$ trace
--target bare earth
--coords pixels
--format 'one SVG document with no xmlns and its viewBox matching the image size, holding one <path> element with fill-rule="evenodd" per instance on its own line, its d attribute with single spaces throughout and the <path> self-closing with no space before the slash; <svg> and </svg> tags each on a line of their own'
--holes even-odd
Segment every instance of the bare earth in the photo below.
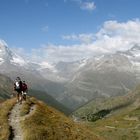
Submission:
<svg viewBox="0 0 140 140">
<path fill-rule="evenodd" d="M 10 140 L 23 140 L 23 134 L 21 129 L 20 122 L 22 119 L 25 119 L 25 117 L 29 117 L 33 112 L 35 110 L 35 106 L 31 106 L 29 114 L 25 115 L 27 116 L 21 117 L 20 116 L 20 111 L 22 107 L 22 104 L 17 103 L 16 105 L 15 103 L 15 105 L 11 111 L 9 117 L 9 124 L 11 127 L 13 131 L 13 138 Z"/>
<path fill-rule="evenodd" d="M 17 103 L 13 108 L 11 111 L 10 115 L 9 116 L 9 124 L 12 128 L 14 136 L 13 140 L 23 140 L 23 137 L 20 125 L 20 118 L 21 120 L 20 116 L 20 112 L 22 105 Z"/>
</svg>

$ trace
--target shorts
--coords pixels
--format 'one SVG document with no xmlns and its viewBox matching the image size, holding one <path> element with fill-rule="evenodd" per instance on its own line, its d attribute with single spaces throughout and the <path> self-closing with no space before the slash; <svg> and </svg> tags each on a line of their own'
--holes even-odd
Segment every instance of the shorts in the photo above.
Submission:
<svg viewBox="0 0 140 140">
<path fill-rule="evenodd" d="M 16 90 L 18 94 L 22 94 L 20 89 L 16 89 Z"/>
</svg>

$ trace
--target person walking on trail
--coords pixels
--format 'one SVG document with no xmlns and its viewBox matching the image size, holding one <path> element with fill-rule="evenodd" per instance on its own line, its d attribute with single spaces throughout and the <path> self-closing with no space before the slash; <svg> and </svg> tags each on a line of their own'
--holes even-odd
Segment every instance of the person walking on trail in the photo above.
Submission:
<svg viewBox="0 0 140 140">
<path fill-rule="evenodd" d="M 27 101 L 26 100 L 27 93 L 28 91 L 28 87 L 26 83 L 24 82 L 26 81 L 23 81 L 22 86 L 22 94 L 23 100 Z"/>
<path fill-rule="evenodd" d="M 16 94 L 17 100 L 17 102 L 22 103 L 22 82 L 20 78 L 21 77 L 17 77 L 14 84 L 14 90 L 18 93 Z"/>
</svg>

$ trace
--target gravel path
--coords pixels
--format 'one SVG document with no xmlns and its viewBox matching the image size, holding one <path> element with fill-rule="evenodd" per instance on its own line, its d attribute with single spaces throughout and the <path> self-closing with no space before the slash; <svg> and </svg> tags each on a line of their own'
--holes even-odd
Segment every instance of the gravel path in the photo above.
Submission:
<svg viewBox="0 0 140 140">
<path fill-rule="evenodd" d="M 15 104 L 15 105 L 11 111 L 9 117 L 9 124 L 11 127 L 11 131 L 13 132 L 11 132 L 13 137 L 10 138 L 10 140 L 23 140 L 23 135 L 21 130 L 20 123 L 21 117 L 20 116 L 20 112 L 22 105 L 23 104 L 17 104 L 19 103 Z"/>
<path fill-rule="evenodd" d="M 20 125 L 20 121 L 23 120 L 28 117 L 33 113 L 35 109 L 35 105 L 31 106 L 29 114 L 25 115 L 24 117 L 20 117 L 20 111 L 22 107 L 22 104 L 17 103 L 16 105 L 15 103 L 15 105 L 11 111 L 9 117 L 9 124 L 11 128 L 10 127 L 11 131 L 11 135 L 9 139 L 10 140 L 23 140 L 23 135 Z"/>
</svg>

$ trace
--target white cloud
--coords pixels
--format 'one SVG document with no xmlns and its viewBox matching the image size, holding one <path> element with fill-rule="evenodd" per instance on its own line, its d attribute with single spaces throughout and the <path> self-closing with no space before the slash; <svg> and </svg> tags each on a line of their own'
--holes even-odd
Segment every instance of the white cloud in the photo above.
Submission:
<svg viewBox="0 0 140 140">
<path fill-rule="evenodd" d="M 77 34 L 68 35 L 64 35 L 63 34 L 62 39 L 67 40 L 80 41 L 80 42 L 88 44 L 89 43 L 93 42 L 94 38 L 95 38 L 94 34 L 90 33 L 91 34 L 81 34 L 75 35 Z"/>
<path fill-rule="evenodd" d="M 124 22 L 120 23 L 116 21 L 106 21 L 103 26 L 96 35 L 96 40 L 95 44 L 100 47 L 103 47 L 110 51 L 123 50 L 125 50 L 129 48 L 134 44 L 140 44 L 140 20 L 136 19 L 137 20 L 131 20 L 127 22 Z"/>
<path fill-rule="evenodd" d="M 79 7 L 83 10 L 92 11 L 96 9 L 96 5 L 95 5 L 94 1 L 90 0 L 70 0 L 77 3 Z M 65 2 L 66 2 L 66 1 L 65 0 Z"/>
<path fill-rule="evenodd" d="M 80 7 L 80 8 L 84 10 L 93 11 L 96 7 L 94 2 L 93 1 L 91 2 L 81 2 Z"/>
<path fill-rule="evenodd" d="M 46 44 L 48 45 L 44 45 L 39 49 L 34 49 L 31 56 L 32 56 L 32 60 L 37 61 L 35 60 L 40 61 L 45 61 L 43 60 L 51 62 L 68 61 L 74 61 L 79 60 L 84 58 L 88 58 L 96 55 L 100 53 L 100 54 L 104 52 L 105 52 L 105 50 L 101 48 L 99 48 L 95 46 L 93 48 L 93 44 L 88 44 L 72 45 L 68 46 L 62 45 Z M 96 53 L 93 53 L 94 52 Z"/>
<path fill-rule="evenodd" d="M 48 32 L 49 28 L 47 25 L 43 27 L 40 29 L 44 32 Z"/>
<path fill-rule="evenodd" d="M 71 35 L 63 36 L 63 39 L 74 40 L 80 40 L 81 42 L 80 44 L 68 45 L 58 45 L 50 44 L 44 45 L 38 49 L 36 49 L 32 50 L 32 54 L 30 54 L 32 60 L 39 62 L 47 61 L 51 62 L 66 61 L 73 61 L 91 57 L 98 55 L 100 55 L 106 53 L 110 53 L 122 50 L 126 50 L 130 48 L 134 45 L 136 44 L 140 44 L 140 19 L 135 19 L 137 20 L 130 20 L 126 22 L 110 21 L 106 21 L 101 28 L 96 34 L 83 34 L 75 35 L 77 34 Z M 89 42 L 87 43 L 84 42 Z"/>
</svg>

